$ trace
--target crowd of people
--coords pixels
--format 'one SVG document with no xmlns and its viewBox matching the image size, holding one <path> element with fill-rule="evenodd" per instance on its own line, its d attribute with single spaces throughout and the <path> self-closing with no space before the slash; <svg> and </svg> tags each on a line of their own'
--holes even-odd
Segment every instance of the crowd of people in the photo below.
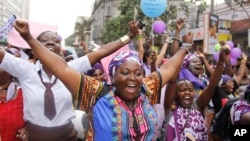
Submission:
<svg viewBox="0 0 250 141">
<path fill-rule="evenodd" d="M 13 27 L 28 44 L 32 51 L 32 58 L 28 61 L 17 55 L 12 46 L 1 47 L 0 52 L 0 141 L 49 141 L 104 140 L 159 141 L 182 141 L 186 140 L 199 141 L 217 141 L 229 139 L 229 125 L 250 125 L 249 82 L 249 66 L 248 57 L 243 53 L 234 67 L 230 63 L 230 50 L 224 42 L 220 42 L 221 46 L 218 60 L 212 68 L 204 53 L 194 49 L 192 32 L 187 32 L 180 39 L 180 32 L 184 25 L 184 20 L 180 19 L 175 22 L 175 37 L 163 34 L 164 41 L 159 52 L 151 49 L 149 44 L 145 43 L 143 31 L 140 27 L 138 21 L 132 21 L 128 23 L 129 30 L 127 34 L 116 40 L 101 46 L 98 50 L 90 52 L 86 46 L 81 44 L 86 55 L 75 59 L 67 52 L 62 52 L 61 41 L 58 34 L 51 31 L 44 31 L 37 37 L 32 36 L 28 22 L 16 19 Z M 138 40 L 136 50 L 130 49 L 118 52 L 113 57 L 108 66 L 108 70 L 105 70 L 101 60 L 134 40 Z M 78 133 L 72 120 L 76 117 L 76 110 L 84 111 L 86 115 L 79 124 L 83 125 L 85 133 Z M 166 62 L 164 60 L 167 50 L 171 50 Z M 85 134 L 83 139 L 77 138 L 77 134 Z"/>
</svg>

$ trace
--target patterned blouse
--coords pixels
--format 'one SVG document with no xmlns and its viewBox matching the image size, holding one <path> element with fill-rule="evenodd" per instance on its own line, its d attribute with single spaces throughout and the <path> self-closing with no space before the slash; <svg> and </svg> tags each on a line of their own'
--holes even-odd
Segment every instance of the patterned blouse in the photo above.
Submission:
<svg viewBox="0 0 250 141">
<path fill-rule="evenodd" d="M 208 140 L 207 127 L 206 127 L 204 119 L 201 113 L 195 108 L 194 107 L 196 106 L 192 106 L 192 108 L 184 108 L 180 106 L 177 106 L 177 107 L 172 113 L 170 112 L 172 114 L 170 117 L 169 123 L 167 123 L 166 137 L 166 141 L 181 141 L 188 140 L 193 141 L 191 140 L 202 141 L 206 141 Z"/>
<path fill-rule="evenodd" d="M 135 106 L 133 110 L 129 109 L 127 106 L 118 96 L 114 95 L 114 88 L 96 101 L 96 99 L 103 89 L 104 88 L 104 84 L 86 75 L 82 76 L 82 80 L 79 88 L 79 93 L 75 102 L 75 106 L 79 109 L 87 112 L 90 120 L 90 127 L 87 135 L 86 140 L 100 140 L 104 141 L 117 140 L 126 140 L 131 141 L 142 140 L 156 140 L 157 115 L 152 105 L 160 102 L 161 78 L 160 74 L 156 72 L 148 76 L 143 79 L 142 90 L 138 97 L 138 101 Z"/>
</svg>

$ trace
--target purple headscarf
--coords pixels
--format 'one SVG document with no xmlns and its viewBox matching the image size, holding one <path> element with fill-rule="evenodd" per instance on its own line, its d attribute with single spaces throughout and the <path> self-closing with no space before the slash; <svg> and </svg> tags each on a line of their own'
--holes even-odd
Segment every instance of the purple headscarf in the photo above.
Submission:
<svg viewBox="0 0 250 141">
<path fill-rule="evenodd" d="M 190 61 L 194 58 L 198 57 L 197 54 L 187 54 L 184 58 L 182 64 L 182 66 L 180 67 L 184 68 L 188 68 L 188 65 Z"/>
<path fill-rule="evenodd" d="M 87 71 L 87 75 L 92 76 L 95 71 L 99 69 L 100 70 L 104 72 L 104 71 L 103 67 L 101 63 L 98 62 L 94 65 L 93 65 L 92 69 L 91 69 Z"/>
<path fill-rule="evenodd" d="M 188 68 L 188 65 L 190 61 L 194 58 L 198 57 L 197 54 L 189 54 L 187 55 L 186 55 L 183 61 L 180 72 L 179 77 L 179 79 L 186 79 L 192 82 L 192 83 L 195 87 L 199 87 L 204 88 L 207 86 L 206 82 L 206 78 L 199 78 L 193 75 Z"/>
<path fill-rule="evenodd" d="M 220 88 L 222 86 L 228 81 L 232 79 L 233 78 L 226 74 L 221 76 L 221 81 L 219 83 Z"/>
<path fill-rule="evenodd" d="M 112 81 L 112 77 L 113 78 L 118 67 L 125 62 L 130 60 L 134 60 L 135 61 L 142 67 L 142 63 L 138 56 L 138 53 L 136 51 L 130 50 L 125 50 L 118 53 L 118 54 L 114 56 L 109 65 L 108 69 L 110 78 L 111 78 Z"/>
</svg>

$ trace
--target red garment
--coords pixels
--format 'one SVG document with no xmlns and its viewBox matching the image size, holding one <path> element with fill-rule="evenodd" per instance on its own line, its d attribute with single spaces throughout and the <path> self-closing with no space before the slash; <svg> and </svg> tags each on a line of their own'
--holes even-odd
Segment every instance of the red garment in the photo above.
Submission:
<svg viewBox="0 0 250 141">
<path fill-rule="evenodd" d="M 5 103 L 4 102 L 0 103 L 0 132 L 1 140 L 4 141 L 22 141 L 18 138 L 16 138 L 16 136 L 18 129 L 25 127 L 25 122 L 23 119 L 23 100 L 22 91 L 23 90 L 19 89 L 16 98 Z"/>
<path fill-rule="evenodd" d="M 223 98 L 221 99 L 222 107 L 224 107 L 228 100 L 228 98 Z"/>
</svg>

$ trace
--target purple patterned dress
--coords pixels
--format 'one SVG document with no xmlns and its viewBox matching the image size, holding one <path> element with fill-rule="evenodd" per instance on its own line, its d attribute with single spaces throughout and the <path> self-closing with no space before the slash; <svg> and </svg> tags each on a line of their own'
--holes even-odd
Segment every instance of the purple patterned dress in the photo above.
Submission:
<svg viewBox="0 0 250 141">
<path fill-rule="evenodd" d="M 208 134 L 204 119 L 201 113 L 197 110 L 193 108 L 184 108 L 180 106 L 176 106 L 178 107 L 173 111 L 168 124 L 166 128 L 166 141 L 182 141 L 189 140 L 194 141 L 192 140 L 199 141 L 207 141 L 208 139 Z"/>
</svg>

